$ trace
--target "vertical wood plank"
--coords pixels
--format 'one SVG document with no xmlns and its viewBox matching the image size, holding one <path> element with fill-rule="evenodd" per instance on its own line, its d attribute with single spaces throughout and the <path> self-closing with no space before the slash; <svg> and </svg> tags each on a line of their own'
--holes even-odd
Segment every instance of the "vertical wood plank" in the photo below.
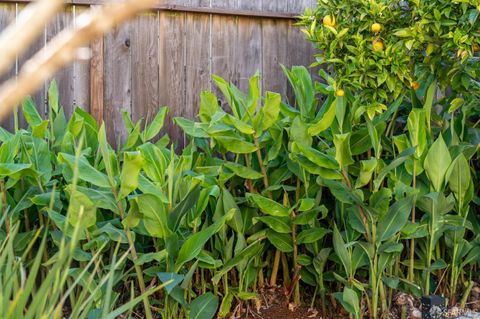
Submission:
<svg viewBox="0 0 480 319">
<path fill-rule="evenodd" d="M 59 102 L 64 108 L 67 118 L 71 115 L 74 108 L 74 83 L 73 79 L 74 75 L 73 70 L 73 65 L 71 64 L 66 66 L 61 70 L 55 74 L 54 78 L 57 83 L 59 91 Z M 73 6 L 67 6 L 64 10 L 60 11 L 47 26 L 46 31 L 46 42 L 48 43 L 52 39 L 66 27 L 71 25 L 73 22 Z M 45 83 L 47 90 L 50 84 L 50 80 Z M 46 109 L 44 114 L 48 114 L 48 109 Z"/>
<path fill-rule="evenodd" d="M 73 63 L 73 101 L 74 105 L 83 108 L 84 110 L 91 111 L 90 106 L 90 66 L 88 61 L 77 61 Z M 76 18 L 82 14 L 90 8 L 86 6 L 73 6 L 74 10 L 74 24 L 78 23 L 77 22 Z"/>
<path fill-rule="evenodd" d="M 213 15 L 211 25 L 211 55 L 212 75 L 217 75 L 236 85 L 239 85 L 239 74 L 237 70 L 238 44 L 238 18 L 233 16 L 229 16 Z M 237 6 L 237 0 L 228 0 L 224 1 L 220 0 L 212 0 L 212 7 L 220 7 Z M 226 107 L 225 99 L 224 97 L 214 83 L 212 83 L 212 90 L 217 96 L 222 103 L 223 106 Z"/>
<path fill-rule="evenodd" d="M 287 56 L 287 52 L 289 52 L 287 45 L 287 36 L 290 23 L 284 20 L 264 19 L 262 22 L 262 76 L 262 86 L 264 91 L 273 91 L 281 94 L 283 99 L 287 93 L 287 79 L 280 65 L 281 64 L 285 65 L 288 64 Z M 271 12 L 287 12 L 287 7 L 284 2 L 267 1 L 263 1 L 263 10 Z"/>
<path fill-rule="evenodd" d="M 160 104 L 169 106 L 169 113 L 166 120 L 167 124 L 164 131 L 169 134 L 172 141 L 176 143 L 177 148 L 182 148 L 184 145 L 184 136 L 182 130 L 177 126 L 173 125 L 173 117 L 182 116 L 185 105 L 185 13 L 160 12 L 159 23 L 159 100 Z"/>
<path fill-rule="evenodd" d="M 314 61 L 314 49 L 312 44 L 306 39 L 304 34 L 301 32 L 299 27 L 294 25 L 295 21 L 290 21 L 290 23 L 287 34 L 289 48 L 294 48 L 293 50 L 289 50 L 288 63 L 289 68 L 296 65 L 302 65 L 308 68 Z M 294 12 L 303 13 L 306 7 L 312 7 L 312 0 L 292 0 L 288 2 L 288 12 Z M 288 84 L 287 95 L 291 103 L 294 97 L 293 91 Z"/>
<path fill-rule="evenodd" d="M 211 71 L 210 56 L 211 52 L 210 43 L 210 15 L 200 14 L 187 14 L 186 19 L 186 58 L 185 56 L 186 66 L 185 72 L 186 80 L 186 95 L 184 115 L 189 118 L 193 119 L 198 114 L 200 99 L 200 92 L 211 89 Z"/>
<path fill-rule="evenodd" d="M 132 26 L 130 21 L 118 27 L 112 32 L 105 37 L 104 48 L 105 55 L 104 58 L 104 87 L 105 91 L 104 102 L 104 119 L 109 140 L 112 145 L 120 146 L 126 137 L 126 133 L 121 115 L 122 110 L 126 110 L 130 115 L 132 110 L 131 79 L 132 75 L 131 62 L 131 36 Z"/>
<path fill-rule="evenodd" d="M 104 120 L 104 37 L 93 41 L 91 44 L 92 57 L 90 61 L 90 110 L 92 114 L 97 121 L 100 125 Z"/>
<path fill-rule="evenodd" d="M 144 117 L 148 122 L 154 116 L 159 106 L 159 49 L 158 45 L 159 37 L 159 23 L 157 10 L 140 15 L 133 23 L 133 33 L 131 45 L 132 53 L 132 116 L 135 122 Z"/>
<path fill-rule="evenodd" d="M 19 55 L 18 60 L 18 72 L 20 72 L 24 64 L 33 56 L 37 53 L 44 48 L 45 44 L 46 36 L 46 30 L 44 29 L 37 38 L 22 55 Z M 46 104 L 46 98 L 45 85 L 33 92 L 32 94 L 32 98 L 35 103 L 40 114 L 45 118 Z M 23 127 L 27 126 L 25 120 L 21 111 L 19 111 L 19 126 Z M 24 10 L 27 4 L 19 3 L 18 6 L 17 15 L 23 10 Z"/>
<path fill-rule="evenodd" d="M 0 4 L 0 32 L 2 32 L 6 27 L 15 22 L 16 14 L 16 4 Z M 15 128 L 14 123 L 14 118 L 13 114 L 5 119 L 0 123 L 0 126 L 8 130 L 13 132 Z M 16 74 L 16 62 L 10 68 L 4 75 L 0 77 L 0 83 L 1 83 L 9 79 L 15 78 Z"/>
<path fill-rule="evenodd" d="M 261 19 L 244 17 L 238 19 L 238 55 L 236 61 L 238 63 L 237 67 L 237 71 L 239 74 L 239 87 L 243 92 L 247 92 L 249 85 L 249 79 L 258 71 L 262 71 L 262 30 Z M 254 1 L 250 0 L 238 0 L 238 9 L 257 11 L 262 11 L 262 1 L 258 0 Z"/>
</svg>

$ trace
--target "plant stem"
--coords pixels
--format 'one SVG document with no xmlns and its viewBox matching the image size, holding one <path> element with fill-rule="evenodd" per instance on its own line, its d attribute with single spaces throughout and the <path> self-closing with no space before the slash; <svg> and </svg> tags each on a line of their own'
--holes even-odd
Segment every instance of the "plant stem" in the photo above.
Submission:
<svg viewBox="0 0 480 319">
<path fill-rule="evenodd" d="M 414 268 L 415 246 L 415 242 L 413 238 L 411 239 L 410 248 L 410 253 L 409 268 L 408 277 L 410 282 L 414 282 Z M 416 164 L 417 162 L 415 158 L 413 161 L 413 171 L 412 186 L 415 192 L 416 186 Z M 414 201 L 412 209 L 412 223 L 415 223 L 416 217 L 416 198 L 414 198 Z"/>
</svg>

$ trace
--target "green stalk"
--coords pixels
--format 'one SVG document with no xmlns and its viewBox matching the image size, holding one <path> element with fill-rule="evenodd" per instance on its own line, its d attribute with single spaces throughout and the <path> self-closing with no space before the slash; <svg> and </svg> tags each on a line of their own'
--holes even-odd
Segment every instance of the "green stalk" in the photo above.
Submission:
<svg viewBox="0 0 480 319">
<path fill-rule="evenodd" d="M 139 285 L 140 290 L 141 294 L 145 294 L 146 290 L 145 279 L 144 281 L 143 273 L 141 267 L 137 263 L 138 258 L 136 250 L 132 236 L 129 227 L 126 226 L 124 229 L 127 239 L 131 253 L 133 264 L 134 262 L 134 267 Z M 149 302 L 148 297 L 144 296 L 143 300 L 145 312 L 147 319 L 154 319 L 151 311 L 151 306 Z M 124 215 L 125 211 L 122 202 L 118 198 L 118 194 L 115 188 L 112 186 L 112 190 L 117 201 L 117 205 L 119 209 L 122 221 L 124 219 Z"/>
<path fill-rule="evenodd" d="M 410 244 L 410 255 L 409 266 L 408 277 L 410 282 L 414 282 L 414 269 L 415 247 L 415 241 L 412 237 Z M 413 161 L 413 175 L 412 186 L 415 192 L 416 186 L 416 166 L 417 162 L 415 158 Z M 415 223 L 416 217 L 416 198 L 414 198 L 414 201 L 412 209 L 412 223 Z"/>
</svg>

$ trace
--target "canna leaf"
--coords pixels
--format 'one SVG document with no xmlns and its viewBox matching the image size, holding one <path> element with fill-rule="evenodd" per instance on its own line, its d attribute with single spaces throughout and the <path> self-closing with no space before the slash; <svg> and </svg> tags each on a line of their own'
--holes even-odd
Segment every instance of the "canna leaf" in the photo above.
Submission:
<svg viewBox="0 0 480 319">
<path fill-rule="evenodd" d="M 226 222 L 232 218 L 234 213 L 235 213 L 235 209 L 231 209 L 227 214 L 223 216 L 210 226 L 203 230 L 192 235 L 186 239 L 179 251 L 177 259 L 175 263 L 175 271 L 178 272 L 185 263 L 197 257 L 200 253 L 203 247 L 208 240 L 224 226 Z"/>
<path fill-rule="evenodd" d="M 166 239 L 171 233 L 171 230 L 168 228 L 167 215 L 165 204 L 156 196 L 148 194 L 142 194 L 134 199 L 138 207 L 138 211 L 142 214 L 144 222 L 145 227 L 149 234 L 154 237 Z M 132 221 L 135 225 L 135 214 L 131 216 L 133 219 Z M 132 213 L 136 213 L 133 210 Z"/>
<path fill-rule="evenodd" d="M 257 194 L 247 193 L 246 196 L 247 198 L 252 200 L 259 209 L 265 214 L 273 216 L 281 217 L 285 217 L 290 215 L 290 210 L 286 208 L 282 205 L 272 200 Z"/>
<path fill-rule="evenodd" d="M 440 135 L 430 148 L 426 156 L 424 163 L 424 168 L 431 183 L 435 191 L 440 192 L 444 184 L 445 179 L 447 171 L 452 161 L 448 148 L 444 141 L 442 136 Z"/>
<path fill-rule="evenodd" d="M 332 124 L 335 119 L 336 111 L 336 98 L 330 105 L 327 110 L 323 116 L 318 122 L 313 125 L 309 127 L 308 132 L 311 136 L 317 136 L 322 132 L 329 128 Z"/>
<path fill-rule="evenodd" d="M 261 244 L 260 239 L 252 243 L 248 246 L 235 254 L 235 256 L 227 261 L 224 265 L 222 269 L 220 270 L 213 276 L 212 281 L 216 286 L 220 280 L 220 279 L 234 267 L 246 261 L 250 261 L 250 259 L 258 255 L 264 246 Z"/>
<path fill-rule="evenodd" d="M 407 222 L 411 212 L 413 205 L 413 201 L 412 197 L 407 197 L 397 201 L 391 206 L 386 214 L 379 221 L 377 228 L 377 242 L 382 242 L 388 240 L 403 228 Z"/>
<path fill-rule="evenodd" d="M 344 241 L 342 236 L 339 231 L 336 225 L 334 225 L 333 236 L 333 242 L 334 250 L 337 255 L 342 263 L 347 274 L 351 274 L 352 270 L 352 263 L 350 255 L 347 249 Z"/>
<path fill-rule="evenodd" d="M 268 230 L 267 231 L 267 237 L 271 244 L 277 248 L 279 250 L 285 253 L 289 253 L 293 251 L 293 244 L 291 235 L 287 234 L 278 233 L 270 229 Z"/>
<path fill-rule="evenodd" d="M 166 116 L 168 112 L 168 108 L 166 107 L 162 107 L 156 115 L 152 122 L 149 124 L 143 133 L 143 141 L 144 143 L 150 140 L 156 136 L 157 135 L 158 135 L 164 124 Z"/>
<path fill-rule="evenodd" d="M 290 217 L 278 217 L 268 216 L 265 216 L 261 217 L 255 217 L 254 220 L 262 222 L 270 228 L 279 233 L 291 233 L 292 230 L 291 221 Z"/>
<path fill-rule="evenodd" d="M 218 112 L 222 110 L 221 109 L 218 103 L 218 99 L 215 95 L 215 94 L 210 91 L 205 91 L 201 93 L 200 97 L 200 101 L 199 116 L 202 122 L 205 123 L 209 123 L 211 120 L 213 115 Z"/>
<path fill-rule="evenodd" d="M 214 317 L 217 310 L 219 301 L 219 297 L 209 292 L 201 295 L 192 301 L 190 305 L 189 315 L 188 319 L 211 319 Z"/>
<path fill-rule="evenodd" d="M 124 161 L 123 166 L 120 177 L 120 189 L 119 196 L 121 199 L 126 197 L 133 191 L 138 188 L 139 180 L 139 175 L 142 168 L 144 164 L 144 159 L 140 152 L 124 152 Z"/>
<path fill-rule="evenodd" d="M 345 133 L 347 134 L 335 134 L 333 138 L 333 141 L 335 145 L 336 153 L 335 158 L 336 160 L 339 164 L 341 168 L 343 168 L 353 163 L 354 163 L 351 152 L 350 147 L 350 133 Z"/>
<path fill-rule="evenodd" d="M 262 178 L 263 176 L 261 173 L 254 170 L 248 167 L 246 167 L 242 165 L 231 162 L 226 162 L 222 165 L 224 166 L 230 170 L 236 175 L 243 178 L 253 180 Z"/>
<path fill-rule="evenodd" d="M 66 163 L 73 171 L 77 165 L 79 179 L 100 187 L 110 187 L 110 183 L 108 177 L 104 174 L 95 168 L 82 156 L 81 156 L 76 160 L 75 156 L 69 154 L 63 153 L 59 153 L 58 158 L 59 163 Z"/>
<path fill-rule="evenodd" d="M 324 168 L 331 169 L 335 169 L 333 170 L 339 169 L 339 165 L 337 161 L 333 157 L 323 153 L 315 149 L 300 143 L 294 142 L 292 144 L 292 151 L 303 155 L 309 160 L 319 166 Z"/>
<path fill-rule="evenodd" d="M 223 136 L 215 136 L 215 140 L 221 145 L 228 151 L 237 154 L 249 154 L 255 152 L 258 148 L 253 144 L 244 140 L 239 139 L 239 138 Z"/>
</svg>

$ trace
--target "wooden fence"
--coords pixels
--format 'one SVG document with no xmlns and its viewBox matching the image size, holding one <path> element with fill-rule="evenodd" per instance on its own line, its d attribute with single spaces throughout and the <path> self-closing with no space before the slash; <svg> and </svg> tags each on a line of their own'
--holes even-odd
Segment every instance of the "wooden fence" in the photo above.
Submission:
<svg viewBox="0 0 480 319">
<path fill-rule="evenodd" d="M 309 65 L 313 60 L 314 50 L 296 26 L 294 16 L 304 12 L 305 7 L 313 7 L 316 0 L 162 0 L 149 12 L 118 28 L 112 33 L 91 45 L 93 56 L 90 62 L 77 62 L 58 73 L 55 77 L 59 86 L 61 103 L 70 115 L 76 104 L 88 110 L 100 121 L 105 121 L 110 142 L 116 142 L 125 136 L 120 109 L 126 109 L 135 119 L 151 117 L 161 105 L 168 105 L 170 109 L 168 123 L 176 116 L 194 118 L 198 111 L 199 93 L 203 90 L 215 90 L 211 80 L 211 74 L 222 76 L 245 90 L 248 85 L 248 78 L 258 70 L 262 75 L 262 90 L 272 90 L 288 97 L 291 93 L 279 64 L 292 65 Z M 50 24 L 46 25 L 43 33 L 26 54 L 18 57 L 16 65 L 1 80 L 15 75 L 27 59 L 42 48 L 47 42 L 66 26 L 76 23 L 76 18 L 90 6 L 101 4 L 101 0 L 68 0 L 68 5 Z M 0 0 L 0 31 L 15 20 L 28 1 Z M 48 83 L 33 96 L 42 114 L 46 112 L 46 95 Z M 185 137 L 178 128 L 168 124 L 166 131 L 182 146 Z M 3 125 L 8 128 L 13 128 L 13 120 L 9 119 Z"/>
</svg>

